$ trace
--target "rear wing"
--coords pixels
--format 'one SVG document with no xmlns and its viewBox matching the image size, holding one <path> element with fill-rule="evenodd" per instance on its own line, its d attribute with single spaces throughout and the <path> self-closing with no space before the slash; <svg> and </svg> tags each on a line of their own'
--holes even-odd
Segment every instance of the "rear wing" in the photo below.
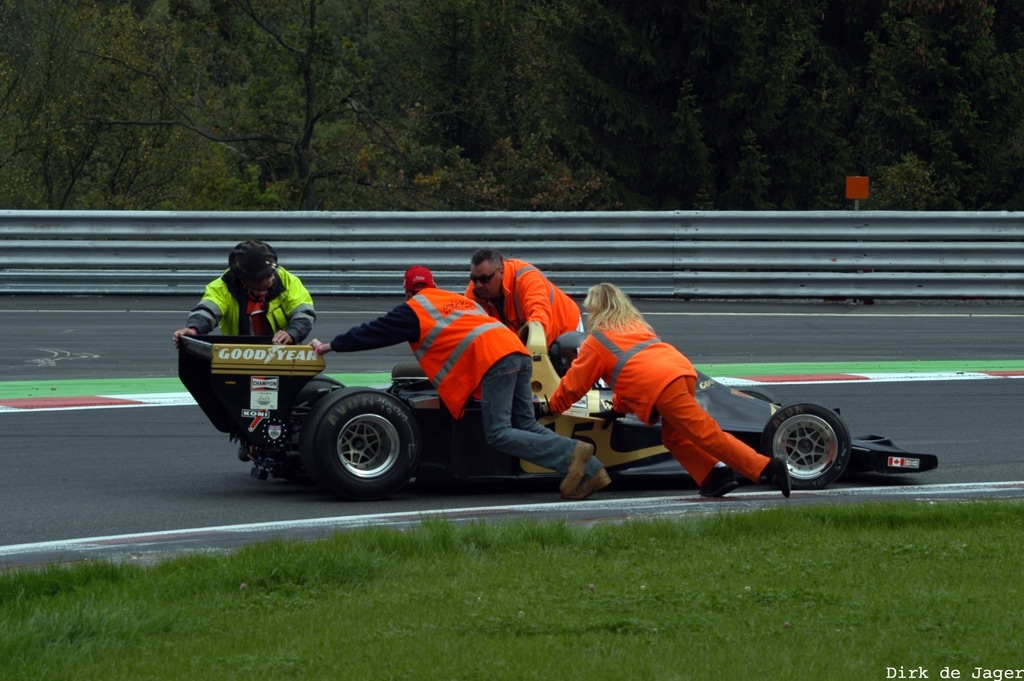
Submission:
<svg viewBox="0 0 1024 681">
<path fill-rule="evenodd" d="M 179 339 L 179 378 L 217 430 L 227 433 L 246 433 L 246 438 L 254 443 L 272 444 L 280 435 L 280 426 L 287 420 L 296 397 L 309 380 L 327 368 L 324 358 L 307 345 L 275 345 L 257 342 L 265 339 L 248 336 L 203 336 L 184 336 Z"/>
</svg>

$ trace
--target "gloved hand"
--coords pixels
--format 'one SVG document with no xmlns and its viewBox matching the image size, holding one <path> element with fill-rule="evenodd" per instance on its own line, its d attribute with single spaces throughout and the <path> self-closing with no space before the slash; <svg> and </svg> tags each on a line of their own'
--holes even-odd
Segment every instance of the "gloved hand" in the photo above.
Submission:
<svg viewBox="0 0 1024 681">
<path fill-rule="evenodd" d="M 535 415 L 535 418 L 538 419 L 553 415 L 547 402 L 536 401 L 533 402 Z"/>
<path fill-rule="evenodd" d="M 614 421 L 627 415 L 613 409 L 609 409 L 590 413 L 590 416 L 603 419 L 604 423 L 602 427 L 603 429 L 607 429 Z"/>
</svg>

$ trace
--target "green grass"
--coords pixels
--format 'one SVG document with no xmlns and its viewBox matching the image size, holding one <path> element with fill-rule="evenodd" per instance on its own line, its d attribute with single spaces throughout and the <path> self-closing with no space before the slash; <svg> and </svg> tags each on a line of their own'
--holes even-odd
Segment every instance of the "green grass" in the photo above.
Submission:
<svg viewBox="0 0 1024 681">
<path fill-rule="evenodd" d="M 99 395 L 121 395 L 155 393 L 188 393 L 179 377 L 165 378 L 125 378 L 81 379 L 50 381 L 0 381 L 0 399 L 77 397 Z M 370 386 L 390 383 L 390 373 L 336 374 L 328 374 L 348 386 Z"/>
<path fill-rule="evenodd" d="M 1012 502 L 931 504 L 893 503 L 833 507 L 783 508 L 673 520 L 662 519 L 593 525 L 523 521 L 463 525 L 432 521 L 409 531 L 357 530 L 314 542 L 273 542 L 220 554 L 190 554 L 147 566 L 92 563 L 0 573 L 0 679 L 458 679 L 488 681 L 499 679 L 887 679 L 888 668 L 925 669 L 936 679 L 947 666 L 969 679 L 976 669 L 1024 669 L 1024 590 L 1020 587 L 1024 553 L 1024 505 Z"/>
<path fill-rule="evenodd" d="M 794 374 L 838 373 L 893 373 L 910 374 L 918 372 L 985 371 L 1024 371 L 1024 360 L 1006 360 L 907 361 L 887 362 L 853 362 L 701 364 L 697 368 L 712 376 L 774 376 Z M 74 397 L 81 396 L 138 394 L 163 392 L 179 393 L 187 392 L 177 377 L 152 377 L 148 378 L 114 378 L 47 381 L 0 381 L 0 399 Z M 327 373 L 348 386 L 369 386 L 389 384 L 390 373 Z"/>
</svg>

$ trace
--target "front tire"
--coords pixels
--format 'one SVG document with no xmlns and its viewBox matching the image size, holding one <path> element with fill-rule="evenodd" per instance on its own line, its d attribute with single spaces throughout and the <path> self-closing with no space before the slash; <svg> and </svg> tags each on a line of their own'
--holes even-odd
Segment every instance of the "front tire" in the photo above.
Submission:
<svg viewBox="0 0 1024 681">
<path fill-rule="evenodd" d="M 302 430 L 299 448 L 303 466 L 316 483 L 331 494 L 351 500 L 374 500 L 388 497 L 406 484 L 416 471 L 419 459 L 419 429 L 411 409 L 394 396 L 373 388 L 345 388 L 330 393 L 315 404 Z"/>
<path fill-rule="evenodd" d="M 774 413 L 762 432 L 759 451 L 767 456 L 779 456 L 787 461 L 793 489 L 805 490 L 822 489 L 838 479 L 846 470 L 851 455 L 851 438 L 844 422 L 835 412 L 819 405 L 799 403 L 783 407 Z"/>
</svg>

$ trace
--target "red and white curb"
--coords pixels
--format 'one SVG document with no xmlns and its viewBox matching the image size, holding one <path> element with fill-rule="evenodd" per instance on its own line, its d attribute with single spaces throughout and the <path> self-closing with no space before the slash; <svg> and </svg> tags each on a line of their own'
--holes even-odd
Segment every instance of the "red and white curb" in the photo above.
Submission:
<svg viewBox="0 0 1024 681">
<path fill-rule="evenodd" d="M 766 385 L 780 385 L 859 382 L 901 382 L 978 380 L 1004 378 L 1024 378 L 1024 369 L 1016 370 L 986 371 L 969 371 L 860 373 L 804 374 L 746 377 L 739 376 L 715 378 L 720 384 L 736 387 Z"/>
<path fill-rule="evenodd" d="M 899 373 L 831 373 L 755 376 L 715 377 L 716 381 L 723 385 L 734 387 L 865 382 L 899 382 L 976 380 L 1010 378 L 1024 378 L 1024 369 L 1018 370 L 982 371 L 907 372 Z M 0 399 L 0 412 L 43 411 L 138 407 L 196 405 L 195 400 L 187 393 L 156 393 L 146 394 L 103 396 L 39 397 Z"/>
<path fill-rule="evenodd" d="M 86 396 L 0 399 L 0 412 L 41 411 L 141 407 L 195 405 L 195 401 L 189 393 L 155 393 L 149 394 L 106 396 Z"/>
</svg>

